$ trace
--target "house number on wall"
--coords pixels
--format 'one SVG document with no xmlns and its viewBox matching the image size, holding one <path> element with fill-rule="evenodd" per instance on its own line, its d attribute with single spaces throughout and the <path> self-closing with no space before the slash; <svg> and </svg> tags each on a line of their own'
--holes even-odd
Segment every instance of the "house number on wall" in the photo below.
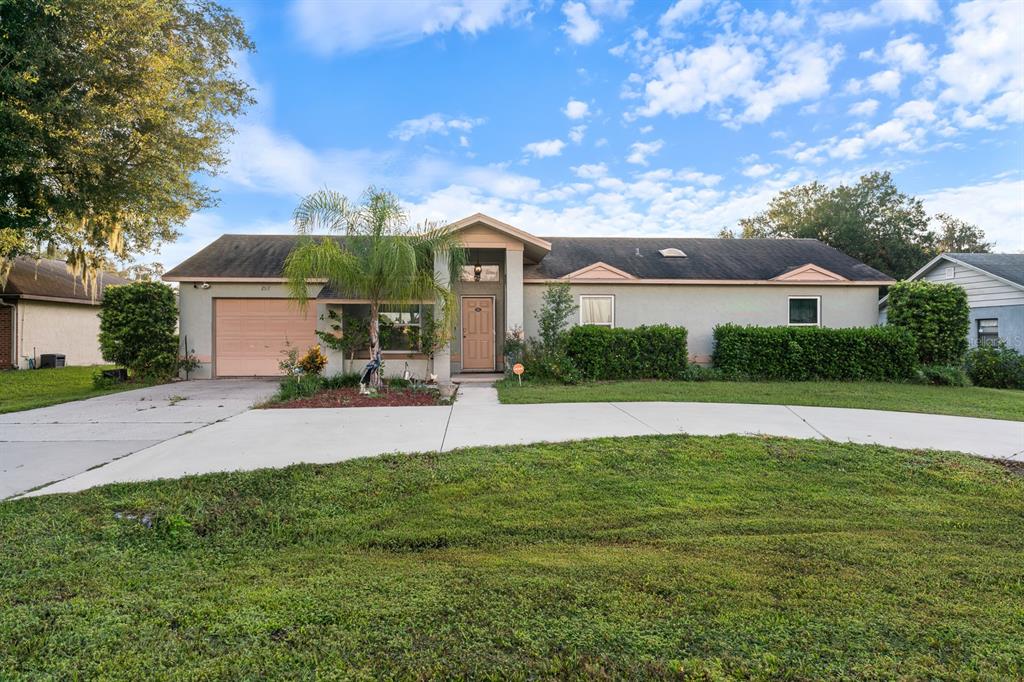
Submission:
<svg viewBox="0 0 1024 682">
<path fill-rule="evenodd" d="M 262 285 L 260 288 L 261 291 L 270 291 L 271 287 L 267 285 Z"/>
</svg>

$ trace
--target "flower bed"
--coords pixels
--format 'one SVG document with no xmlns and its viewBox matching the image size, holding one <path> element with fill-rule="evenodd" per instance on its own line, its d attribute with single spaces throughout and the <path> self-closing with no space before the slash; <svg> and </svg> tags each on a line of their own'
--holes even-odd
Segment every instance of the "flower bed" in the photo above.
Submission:
<svg viewBox="0 0 1024 682">
<path fill-rule="evenodd" d="M 297 398 L 280 402 L 272 402 L 263 406 L 269 408 L 337 408 L 358 407 L 433 406 L 447 404 L 447 400 L 442 399 L 438 391 L 432 390 L 416 390 L 409 388 L 387 390 L 374 395 L 360 395 L 358 387 L 344 387 L 321 390 L 310 396 Z"/>
</svg>

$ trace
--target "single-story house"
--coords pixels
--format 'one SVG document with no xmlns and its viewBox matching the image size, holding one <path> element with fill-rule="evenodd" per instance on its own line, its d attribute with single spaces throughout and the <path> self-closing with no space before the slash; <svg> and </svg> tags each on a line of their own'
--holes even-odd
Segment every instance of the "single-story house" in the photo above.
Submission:
<svg viewBox="0 0 1024 682">
<path fill-rule="evenodd" d="M 659 323 L 685 326 L 689 331 L 689 350 L 694 361 L 710 362 L 713 326 L 728 322 L 759 325 L 875 326 L 879 288 L 894 283 L 890 277 L 814 239 L 770 239 L 539 237 L 485 215 L 476 214 L 452 224 L 468 253 L 468 262 L 454 287 L 460 306 L 457 329 L 450 347 L 435 355 L 433 371 L 441 382 L 460 372 L 490 372 L 503 370 L 503 342 L 507 333 L 537 334 L 536 314 L 549 283 L 568 283 L 578 306 L 576 323 L 626 327 Z M 275 375 L 287 343 L 303 349 L 317 341 L 316 330 L 329 331 L 332 309 L 349 317 L 366 316 L 367 304 L 312 281 L 310 292 L 316 298 L 303 312 L 288 297 L 281 269 L 298 238 L 290 235 L 225 235 L 165 274 L 164 280 L 180 283 L 180 331 L 202 365 L 196 377 Z M 407 366 L 416 377 L 427 374 L 426 357 L 410 344 L 408 330 L 420 324 L 423 306 L 431 303 L 408 305 L 387 315 L 394 330 L 383 353 L 388 374 L 401 373 Z M 328 352 L 328 372 L 342 369 L 341 358 Z"/>
<path fill-rule="evenodd" d="M 19 257 L 14 260 L 5 285 L 0 288 L 0 368 L 28 368 L 30 358 L 38 365 L 42 354 L 64 354 L 66 365 L 89 365 L 103 363 L 98 341 L 99 327 L 98 313 L 104 288 L 116 284 L 124 284 L 128 281 L 109 272 L 99 272 L 95 291 L 90 291 L 79 277 L 70 272 L 65 262 L 59 260 Z"/>
<path fill-rule="evenodd" d="M 1010 347 L 1024 354 L 1024 254 L 964 253 L 946 253 L 938 255 L 907 279 L 956 284 L 966 289 L 970 311 L 970 324 L 968 336 L 970 346 L 975 347 L 980 343 L 993 343 L 1001 339 Z M 887 318 L 887 297 L 879 301 L 880 321 L 884 323 Z"/>
</svg>

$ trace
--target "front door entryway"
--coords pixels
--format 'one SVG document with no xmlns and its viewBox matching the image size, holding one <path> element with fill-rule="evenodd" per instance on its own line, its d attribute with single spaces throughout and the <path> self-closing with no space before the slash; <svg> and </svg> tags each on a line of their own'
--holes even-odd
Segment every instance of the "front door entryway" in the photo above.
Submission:
<svg viewBox="0 0 1024 682">
<path fill-rule="evenodd" d="M 495 367 L 495 297 L 462 297 L 462 370 L 482 370 L 493 371 Z"/>
</svg>

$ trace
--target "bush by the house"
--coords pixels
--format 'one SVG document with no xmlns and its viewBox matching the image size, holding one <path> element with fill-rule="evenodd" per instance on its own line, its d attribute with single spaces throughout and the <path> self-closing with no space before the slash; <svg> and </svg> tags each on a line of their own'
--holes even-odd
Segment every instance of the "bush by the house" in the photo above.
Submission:
<svg viewBox="0 0 1024 682">
<path fill-rule="evenodd" d="M 995 345 L 984 345 L 970 350 L 967 354 L 965 361 L 965 369 L 972 382 L 978 386 L 994 388 L 1024 389 L 1024 356 L 1015 350 L 1006 346 L 1003 341 Z"/>
<path fill-rule="evenodd" d="M 971 382 L 964 369 L 956 365 L 922 365 L 918 370 L 916 378 L 918 383 L 942 386 L 946 386 L 963 387 L 970 386 Z"/>
<path fill-rule="evenodd" d="M 813 327 L 761 327 L 726 324 L 717 326 L 714 331 L 715 345 L 713 356 L 713 365 L 727 376 L 757 379 L 794 380 L 904 380 L 913 378 L 918 365 L 914 339 L 905 329 L 890 327 L 850 328 L 837 329 Z"/>
<path fill-rule="evenodd" d="M 888 296 L 888 324 L 908 330 L 915 337 L 919 362 L 928 365 L 958 365 L 962 360 L 967 349 L 967 338 L 969 326 L 969 309 L 966 291 L 958 285 L 935 283 L 921 280 L 899 282 L 890 288 Z"/>
<path fill-rule="evenodd" d="M 688 364 L 687 343 L 687 332 L 685 328 L 666 325 L 643 326 L 629 329 L 594 326 L 577 326 L 566 333 L 563 343 L 566 356 L 571 360 L 581 379 L 588 380 L 651 379 L 685 379 Z"/>
<path fill-rule="evenodd" d="M 306 375 L 317 375 L 321 374 L 328 361 L 325 355 L 323 354 L 319 345 L 312 345 L 302 357 L 297 360 L 297 365 Z"/>
<path fill-rule="evenodd" d="M 527 369 L 527 378 L 552 379 L 566 383 L 576 383 L 580 378 L 573 362 L 566 356 L 564 347 L 565 329 L 575 315 L 576 305 L 568 284 L 561 283 L 549 285 L 544 292 L 540 308 L 533 313 L 538 325 L 538 338 L 525 339 L 521 348 L 516 349 L 521 355 L 521 361 Z"/>
<path fill-rule="evenodd" d="M 177 309 L 174 291 L 168 286 L 158 282 L 137 282 L 126 285 L 107 287 L 99 313 L 100 323 L 99 343 L 103 358 L 128 369 L 134 378 L 147 380 L 169 379 L 176 371 L 178 362 Z"/>
</svg>

